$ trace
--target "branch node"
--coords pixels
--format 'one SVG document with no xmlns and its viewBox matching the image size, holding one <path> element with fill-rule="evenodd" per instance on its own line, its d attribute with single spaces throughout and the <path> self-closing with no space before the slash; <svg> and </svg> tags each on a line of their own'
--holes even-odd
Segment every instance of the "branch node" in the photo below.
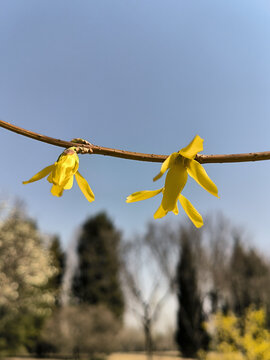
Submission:
<svg viewBox="0 0 270 360">
<path fill-rule="evenodd" d="M 81 138 L 75 138 L 71 140 L 71 142 L 76 143 L 77 143 L 81 144 L 90 146 L 94 145 L 92 144 L 86 140 Z"/>
<path fill-rule="evenodd" d="M 93 148 L 92 150 L 93 145 L 94 144 L 92 144 L 86 140 L 79 138 L 75 138 L 71 140 L 72 143 L 76 143 L 80 144 L 85 145 L 87 146 L 80 146 L 76 147 L 76 150 L 77 154 L 92 154 L 93 152 Z"/>
<path fill-rule="evenodd" d="M 79 146 L 75 148 L 77 149 L 76 150 L 77 154 L 91 154 L 93 153 L 93 149 L 91 147 L 87 147 Z"/>
</svg>

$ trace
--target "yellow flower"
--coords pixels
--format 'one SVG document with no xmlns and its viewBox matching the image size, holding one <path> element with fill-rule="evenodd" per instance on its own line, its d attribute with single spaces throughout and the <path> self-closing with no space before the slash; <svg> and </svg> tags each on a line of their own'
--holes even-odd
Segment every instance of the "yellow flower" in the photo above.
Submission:
<svg viewBox="0 0 270 360">
<path fill-rule="evenodd" d="M 201 227 L 203 224 L 203 218 L 190 202 L 181 193 L 187 181 L 188 174 L 206 190 L 218 198 L 218 190 L 216 186 L 209 177 L 201 164 L 195 160 L 196 154 L 203 150 L 203 139 L 196 135 L 189 145 L 177 152 L 172 153 L 162 164 L 161 169 L 158 175 L 154 177 L 154 181 L 158 180 L 168 170 L 165 181 L 164 187 L 160 189 L 151 191 L 142 191 L 136 192 L 127 197 L 126 202 L 134 202 L 150 198 L 162 192 L 163 196 L 161 204 L 154 215 L 155 219 L 164 217 L 171 210 L 176 216 L 178 213 L 178 208 L 177 201 L 179 201 L 188 216 L 196 227 Z"/>
<path fill-rule="evenodd" d="M 47 180 L 53 184 L 51 189 L 51 193 L 55 196 L 59 197 L 62 196 L 64 190 L 72 188 L 74 175 L 81 190 L 84 195 L 89 202 L 94 201 L 95 197 L 89 185 L 82 175 L 78 172 L 79 162 L 79 158 L 76 152 L 76 147 L 72 147 L 67 149 L 61 154 L 56 162 L 52 165 L 46 167 L 36 174 L 28 181 L 23 181 L 23 184 L 31 183 L 41 179 L 48 175 Z"/>
</svg>

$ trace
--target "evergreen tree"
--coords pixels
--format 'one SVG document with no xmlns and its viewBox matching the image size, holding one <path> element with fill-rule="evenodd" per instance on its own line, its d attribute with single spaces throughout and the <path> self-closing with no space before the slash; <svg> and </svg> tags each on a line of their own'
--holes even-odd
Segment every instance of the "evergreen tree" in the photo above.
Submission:
<svg viewBox="0 0 270 360">
<path fill-rule="evenodd" d="M 118 251 L 120 243 L 120 233 L 115 228 L 113 224 L 105 213 L 100 213 L 89 219 L 83 224 L 80 235 L 78 239 L 78 267 L 75 273 L 73 281 L 73 294 L 80 304 L 99 305 L 105 305 L 118 317 L 122 316 L 124 309 L 124 301 L 119 279 L 119 270 L 120 264 Z"/>
<path fill-rule="evenodd" d="M 65 268 L 66 257 L 64 251 L 62 250 L 60 241 L 58 237 L 54 236 L 51 242 L 49 249 L 51 256 L 53 266 L 57 269 L 57 271 L 55 275 L 50 279 L 49 283 L 49 287 L 54 291 L 55 291 L 56 297 L 56 305 L 60 305 L 61 288 L 64 274 Z"/>
<path fill-rule="evenodd" d="M 230 265 L 230 280 L 232 303 L 232 309 L 238 316 L 242 316 L 250 305 L 254 305 L 258 308 L 262 306 L 268 306 L 269 302 L 269 295 L 268 291 L 270 282 L 269 275 L 269 268 L 265 261 L 258 253 L 255 249 L 245 249 L 237 237 L 235 241 L 232 253 Z"/>
<path fill-rule="evenodd" d="M 204 321 L 201 301 L 197 286 L 197 273 L 194 253 L 192 247 L 192 233 L 187 230 L 189 229 L 182 229 L 180 242 L 181 246 L 180 258 L 177 269 L 177 284 L 178 288 L 177 293 L 179 308 L 177 316 L 177 324 L 176 341 L 183 357 L 195 357 L 199 349 L 206 349 L 209 342 L 209 337 L 203 327 L 203 321 Z"/>
</svg>

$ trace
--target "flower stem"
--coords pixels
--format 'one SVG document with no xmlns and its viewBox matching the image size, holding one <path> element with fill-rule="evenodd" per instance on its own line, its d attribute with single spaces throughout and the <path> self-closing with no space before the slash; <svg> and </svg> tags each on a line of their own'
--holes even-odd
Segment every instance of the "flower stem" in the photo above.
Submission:
<svg viewBox="0 0 270 360">
<path fill-rule="evenodd" d="M 166 159 L 168 155 L 147 154 L 110 148 L 95 145 L 86 143 L 79 143 L 80 152 L 83 153 L 104 155 L 132 160 L 152 162 L 162 162 Z M 270 160 L 270 151 L 266 151 L 264 152 L 245 153 L 237 154 L 211 155 L 204 155 L 198 154 L 195 159 L 200 163 L 225 163 L 242 162 L 255 161 Z M 6 129 L 24 136 L 53 145 L 66 148 L 71 147 L 78 147 L 78 142 L 66 141 L 50 137 L 33 132 L 14 125 L 0 119 L 0 126 Z"/>
</svg>

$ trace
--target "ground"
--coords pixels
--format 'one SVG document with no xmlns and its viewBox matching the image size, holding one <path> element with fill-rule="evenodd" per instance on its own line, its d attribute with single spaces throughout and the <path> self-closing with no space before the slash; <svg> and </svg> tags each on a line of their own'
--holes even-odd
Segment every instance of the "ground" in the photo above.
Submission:
<svg viewBox="0 0 270 360">
<path fill-rule="evenodd" d="M 110 355 L 107 359 L 108 360 L 147 360 L 147 358 L 145 354 L 125 353 L 115 353 Z M 152 360 L 181 360 L 181 358 L 177 356 L 177 352 L 167 352 L 169 353 L 157 354 L 159 355 L 154 355 Z M 8 360 L 22 360 L 21 358 L 8 358 Z M 23 360 L 35 360 L 37 359 L 31 358 L 24 358 Z M 58 360 L 56 359 L 48 359 L 51 360 Z M 42 359 L 45 360 L 47 359 Z M 184 359 L 187 360 L 189 359 Z"/>
<path fill-rule="evenodd" d="M 111 355 L 110 355 L 108 359 L 109 360 L 147 360 L 147 358 L 145 354 L 125 353 L 115 353 Z M 181 360 L 181 358 L 177 356 L 177 353 L 175 352 L 169 352 L 171 353 L 167 353 L 155 355 L 153 356 L 153 360 Z M 187 360 L 189 359 L 184 359 Z"/>
</svg>

